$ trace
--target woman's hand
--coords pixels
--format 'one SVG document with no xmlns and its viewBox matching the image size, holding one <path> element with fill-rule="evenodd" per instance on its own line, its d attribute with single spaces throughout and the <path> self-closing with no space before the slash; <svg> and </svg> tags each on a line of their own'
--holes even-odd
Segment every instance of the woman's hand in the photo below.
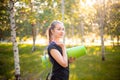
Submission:
<svg viewBox="0 0 120 80">
<path fill-rule="evenodd" d="M 63 49 L 65 49 L 65 44 L 61 42 L 59 42 L 55 43 Z"/>
<path fill-rule="evenodd" d="M 75 61 L 75 57 L 70 57 L 69 59 L 69 63 L 73 63 Z"/>
<path fill-rule="evenodd" d="M 51 53 L 52 56 L 61 66 L 66 67 L 68 66 L 68 60 L 66 50 L 64 43 L 58 42 L 55 43 L 62 48 L 62 54 L 57 50 L 56 49 L 52 49 L 50 53 Z"/>
</svg>

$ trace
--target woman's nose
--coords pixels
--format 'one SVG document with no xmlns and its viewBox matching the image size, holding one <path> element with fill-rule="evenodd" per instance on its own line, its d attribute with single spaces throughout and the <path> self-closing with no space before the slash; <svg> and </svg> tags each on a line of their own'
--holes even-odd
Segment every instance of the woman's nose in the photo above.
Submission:
<svg viewBox="0 0 120 80">
<path fill-rule="evenodd" d="M 63 32 L 65 31 L 61 30 L 62 33 L 65 33 Z"/>
</svg>

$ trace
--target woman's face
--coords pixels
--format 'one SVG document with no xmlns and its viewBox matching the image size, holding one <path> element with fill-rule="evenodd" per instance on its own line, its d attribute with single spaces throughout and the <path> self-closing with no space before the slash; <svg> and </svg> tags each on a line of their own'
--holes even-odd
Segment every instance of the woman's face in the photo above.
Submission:
<svg viewBox="0 0 120 80">
<path fill-rule="evenodd" d="M 54 39 L 55 38 L 63 38 L 65 34 L 65 29 L 63 25 L 58 23 L 57 25 L 56 23 L 56 25 L 53 31 L 52 31 Z"/>
</svg>

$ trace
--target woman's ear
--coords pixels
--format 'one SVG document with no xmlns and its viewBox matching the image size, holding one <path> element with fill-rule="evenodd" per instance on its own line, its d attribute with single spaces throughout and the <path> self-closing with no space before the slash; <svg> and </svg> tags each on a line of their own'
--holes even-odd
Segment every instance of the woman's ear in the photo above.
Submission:
<svg viewBox="0 0 120 80">
<path fill-rule="evenodd" d="M 54 32 L 54 30 L 51 30 L 52 35 Z"/>
</svg>

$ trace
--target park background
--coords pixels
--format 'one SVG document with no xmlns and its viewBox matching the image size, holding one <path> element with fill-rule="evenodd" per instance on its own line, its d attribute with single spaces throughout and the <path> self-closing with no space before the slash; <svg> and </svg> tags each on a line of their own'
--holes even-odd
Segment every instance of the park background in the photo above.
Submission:
<svg viewBox="0 0 120 80">
<path fill-rule="evenodd" d="M 66 33 L 64 40 L 65 43 L 67 48 L 71 47 L 84 45 L 85 46 L 87 50 L 87 54 L 77 59 L 76 60 L 75 62 L 70 64 L 70 80 L 120 80 L 120 43 L 120 6 L 120 0 L 1 0 L 0 3 L 0 80 L 15 80 L 13 79 L 19 80 L 19 78 L 22 80 L 45 80 L 46 75 L 50 72 L 50 67 L 44 67 L 41 62 L 41 57 L 48 43 L 47 38 L 46 32 L 48 27 L 53 20 L 59 20 L 63 22 L 65 27 Z"/>
</svg>

